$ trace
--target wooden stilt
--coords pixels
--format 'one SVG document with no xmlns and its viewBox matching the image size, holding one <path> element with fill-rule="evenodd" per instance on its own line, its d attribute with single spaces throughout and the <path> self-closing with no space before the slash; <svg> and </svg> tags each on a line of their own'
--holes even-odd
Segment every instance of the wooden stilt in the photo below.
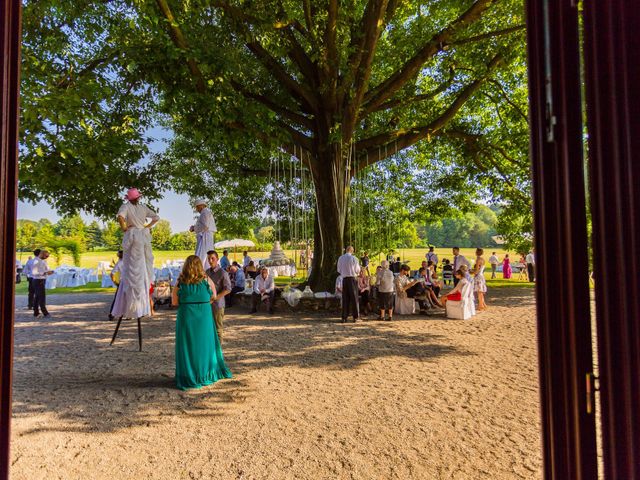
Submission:
<svg viewBox="0 0 640 480">
<path fill-rule="evenodd" d="M 117 323 L 114 333 L 111 340 L 110 345 L 114 345 L 113 344 L 115 340 L 121 323 L 123 318 L 124 317 L 120 316 Z"/>
<path fill-rule="evenodd" d="M 138 330 L 139 349 L 139 351 L 142 351 L 142 338 L 141 321 L 141 317 L 139 317 L 137 318 Z"/>
</svg>

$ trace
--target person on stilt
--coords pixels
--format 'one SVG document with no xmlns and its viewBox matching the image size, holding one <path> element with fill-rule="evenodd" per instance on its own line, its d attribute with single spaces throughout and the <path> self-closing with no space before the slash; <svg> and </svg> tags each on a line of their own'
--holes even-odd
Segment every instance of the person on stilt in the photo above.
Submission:
<svg viewBox="0 0 640 480">
<path fill-rule="evenodd" d="M 195 209 L 199 214 L 196 224 L 190 227 L 190 231 L 196 232 L 196 246 L 195 255 L 199 257 L 203 263 L 203 267 L 205 271 L 210 267 L 207 257 L 207 252 L 214 249 L 214 239 L 217 229 L 214 217 L 211 211 L 208 207 L 206 199 L 199 199 L 194 202 Z"/>
<path fill-rule="evenodd" d="M 114 317 L 133 318 L 138 318 L 150 315 L 151 311 L 149 293 L 151 285 L 154 279 L 153 260 L 153 254 L 151 244 L 151 234 L 150 230 L 160 219 L 159 215 L 145 205 L 140 203 L 141 193 L 135 188 L 129 189 L 125 198 L 127 202 L 123 204 L 118 213 L 117 219 L 124 234 L 122 245 L 123 255 L 121 271 L 121 280 L 111 313 Z"/>
<path fill-rule="evenodd" d="M 354 250 L 353 246 L 347 246 L 345 254 L 338 259 L 337 266 L 338 273 L 342 276 L 343 280 L 342 297 L 342 323 L 346 323 L 349 315 L 353 315 L 353 322 L 359 321 L 358 283 L 357 278 L 361 269 L 359 260 L 353 254 Z"/>
</svg>

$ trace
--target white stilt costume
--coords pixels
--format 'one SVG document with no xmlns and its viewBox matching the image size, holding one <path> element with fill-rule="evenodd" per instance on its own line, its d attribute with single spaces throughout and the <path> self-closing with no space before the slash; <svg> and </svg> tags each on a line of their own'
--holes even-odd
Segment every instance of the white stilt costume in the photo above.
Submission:
<svg viewBox="0 0 640 480">
<path fill-rule="evenodd" d="M 122 217 L 126 223 L 127 229 L 124 234 L 122 246 L 123 254 L 121 273 L 121 282 L 115 300 L 112 312 L 113 317 L 137 318 L 149 315 L 151 311 L 149 294 L 150 286 L 154 279 L 153 256 L 151 245 L 151 234 L 150 229 L 146 227 L 147 219 L 158 222 L 159 218 L 158 214 L 145 205 L 127 202 L 119 210 L 118 217 Z"/>
<path fill-rule="evenodd" d="M 204 206 L 200 212 L 197 222 L 193 227 L 193 230 L 196 234 L 196 241 L 197 239 L 195 254 L 197 256 L 202 260 L 205 271 L 210 267 L 207 258 L 207 252 L 214 249 L 214 235 L 217 230 L 215 220 L 211 211 L 206 205 L 206 200 L 200 199 L 195 201 L 195 207 Z"/>
</svg>

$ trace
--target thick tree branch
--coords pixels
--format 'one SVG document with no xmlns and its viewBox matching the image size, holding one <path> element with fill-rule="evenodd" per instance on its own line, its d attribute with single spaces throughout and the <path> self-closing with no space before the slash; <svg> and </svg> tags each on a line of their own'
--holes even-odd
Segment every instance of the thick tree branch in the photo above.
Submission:
<svg viewBox="0 0 640 480">
<path fill-rule="evenodd" d="M 454 40 L 445 44 L 451 46 L 456 46 L 481 41 L 487 39 L 510 34 L 517 31 L 524 30 L 526 27 L 526 25 L 519 25 L 507 28 L 499 30 L 489 32 L 464 39 Z"/>
<path fill-rule="evenodd" d="M 333 98 L 335 91 L 337 79 L 337 72 L 339 59 L 337 49 L 337 29 L 338 7 L 338 0 L 328 0 L 327 23 L 324 35 L 324 60 L 327 70 L 327 82 L 329 86 L 329 98 Z"/>
<path fill-rule="evenodd" d="M 272 55 L 257 41 L 247 42 L 247 47 L 267 70 L 289 93 L 295 100 L 301 102 L 307 109 L 309 113 L 316 114 L 318 110 L 318 103 L 314 94 L 296 81 Z"/>
<path fill-rule="evenodd" d="M 434 57 L 455 34 L 463 28 L 480 18 L 495 0 L 476 0 L 466 11 L 435 35 L 410 59 L 398 70 L 388 78 L 370 91 L 365 96 L 365 109 L 372 109 L 389 99 L 404 85 L 419 72 L 425 62 Z"/>
<path fill-rule="evenodd" d="M 360 154 L 357 171 L 389 156 L 381 153 L 383 149 L 388 152 L 391 146 L 394 150 L 401 150 L 410 146 L 425 138 L 429 138 L 438 134 L 455 116 L 471 96 L 479 90 L 493 70 L 503 62 L 503 57 L 499 53 L 489 62 L 485 73 L 464 88 L 450 105 L 442 114 L 427 125 L 410 129 L 403 129 L 392 132 L 386 132 L 358 141 L 355 148 Z"/>
<path fill-rule="evenodd" d="M 91 73 L 104 64 L 112 61 L 118 57 L 120 53 L 117 50 L 103 56 L 94 59 L 88 63 L 74 75 L 72 69 L 70 69 L 67 75 L 59 80 L 56 86 L 59 88 L 67 88 L 76 82 L 76 80 L 85 76 L 90 73 Z"/>
<path fill-rule="evenodd" d="M 382 18 L 386 12 L 387 6 L 387 0 L 370 0 L 365 11 L 365 17 L 363 17 L 364 25 L 361 54 L 359 56 L 359 63 L 356 69 L 353 90 L 353 97 L 346 100 L 347 106 L 344 117 L 342 126 L 345 139 L 350 138 L 357 122 L 359 109 L 370 79 L 371 71 L 371 67 L 377 44 L 383 24 Z"/>
<path fill-rule="evenodd" d="M 379 105 L 373 110 L 365 110 L 361 116 L 363 117 L 373 112 L 387 110 L 393 108 L 401 108 L 405 106 L 423 101 L 432 99 L 449 88 L 453 83 L 453 74 L 450 79 L 445 82 L 432 91 L 428 93 L 415 95 L 410 97 L 393 99 Z"/>
<path fill-rule="evenodd" d="M 307 129 L 311 130 L 313 127 L 313 122 L 308 118 L 296 112 L 294 112 L 280 105 L 272 100 L 267 96 L 250 91 L 235 80 L 231 80 L 230 83 L 232 87 L 246 98 L 255 100 L 263 105 L 275 113 Z"/>
<path fill-rule="evenodd" d="M 167 0 L 155 0 L 165 18 L 169 26 L 169 32 L 173 42 L 177 47 L 186 52 L 188 52 L 189 48 L 185 38 L 174 17 L 168 4 Z M 196 90 L 200 93 L 205 93 L 206 89 L 206 84 L 205 79 L 195 59 L 187 56 L 186 59 L 189 69 L 196 83 Z"/>
</svg>

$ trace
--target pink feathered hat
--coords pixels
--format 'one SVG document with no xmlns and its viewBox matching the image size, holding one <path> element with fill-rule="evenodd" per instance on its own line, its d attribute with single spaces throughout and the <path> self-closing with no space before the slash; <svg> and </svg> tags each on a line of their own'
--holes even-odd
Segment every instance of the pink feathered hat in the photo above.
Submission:
<svg viewBox="0 0 640 480">
<path fill-rule="evenodd" d="M 129 188 L 125 197 L 125 199 L 130 200 L 134 200 L 140 197 L 141 195 L 137 188 Z"/>
</svg>

